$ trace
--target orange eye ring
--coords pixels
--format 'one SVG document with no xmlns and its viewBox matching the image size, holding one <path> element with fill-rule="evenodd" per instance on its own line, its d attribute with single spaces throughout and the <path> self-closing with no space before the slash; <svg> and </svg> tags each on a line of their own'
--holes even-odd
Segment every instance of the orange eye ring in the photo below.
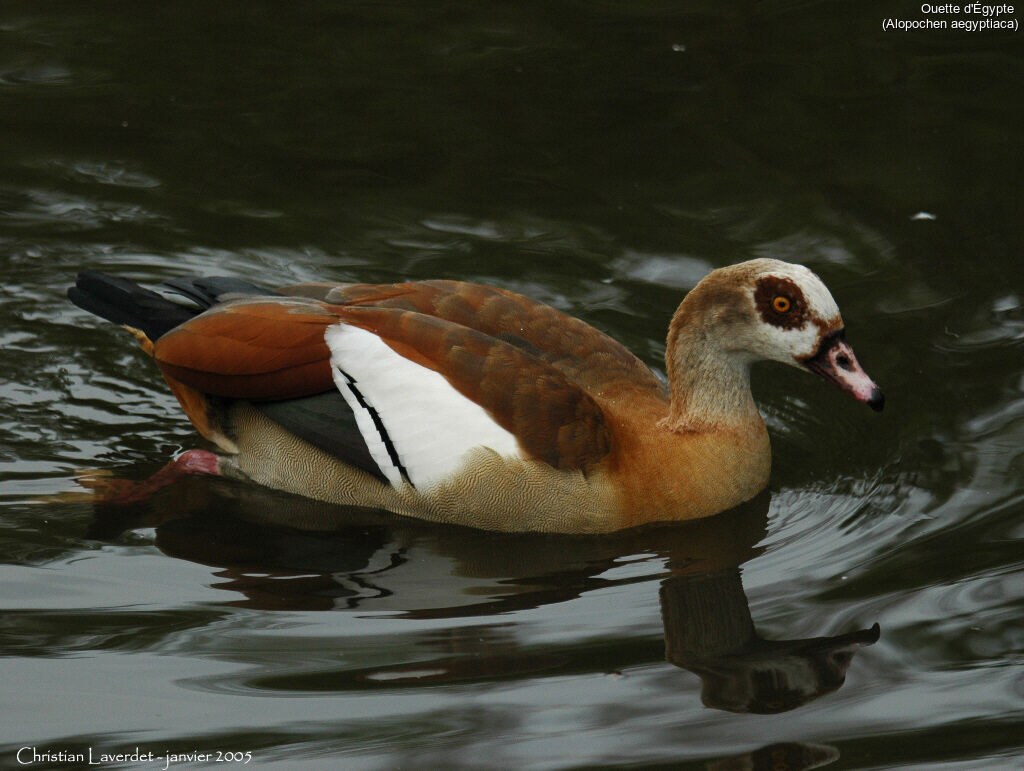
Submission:
<svg viewBox="0 0 1024 771">
<path fill-rule="evenodd" d="M 773 298 L 772 303 L 772 307 L 776 312 L 783 313 L 787 313 L 791 308 L 791 301 L 787 297 L 779 295 Z"/>
</svg>

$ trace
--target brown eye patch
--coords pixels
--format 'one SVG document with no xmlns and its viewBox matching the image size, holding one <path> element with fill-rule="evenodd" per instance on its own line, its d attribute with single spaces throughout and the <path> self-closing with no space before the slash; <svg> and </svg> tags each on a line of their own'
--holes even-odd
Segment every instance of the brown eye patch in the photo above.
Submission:
<svg viewBox="0 0 1024 771">
<path fill-rule="evenodd" d="M 757 310 L 765 322 L 784 329 L 803 328 L 807 315 L 807 302 L 799 286 L 789 278 L 773 276 L 765 276 L 757 280 L 754 298 Z"/>
</svg>

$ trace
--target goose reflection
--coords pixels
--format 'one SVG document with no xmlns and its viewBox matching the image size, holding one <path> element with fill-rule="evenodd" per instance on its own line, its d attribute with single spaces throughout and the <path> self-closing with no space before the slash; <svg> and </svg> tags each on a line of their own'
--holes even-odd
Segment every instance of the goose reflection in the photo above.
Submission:
<svg viewBox="0 0 1024 771">
<path fill-rule="evenodd" d="M 877 623 L 870 628 L 836 636 L 793 640 L 767 640 L 757 635 L 737 567 L 704 575 L 671 577 L 661 584 L 661 605 L 665 630 L 666 658 L 670 662 L 701 677 L 703 703 L 710 707 L 740 713 L 776 713 L 791 710 L 839 688 L 845 680 L 846 672 L 857 649 L 877 642 L 881 633 Z"/>
<path fill-rule="evenodd" d="M 766 531 L 769 497 L 766 493 L 743 507 L 698 522 L 647 527 L 603 536 L 494 533 L 419 522 L 380 512 L 345 509 L 210 480 L 189 480 L 135 506 L 96 504 L 91 536 L 109 541 L 128 528 L 156 527 L 156 545 L 168 555 L 215 567 L 226 605 L 268 610 L 355 610 L 416 618 L 449 618 L 490 616 L 572 600 L 590 591 L 652 580 L 652 569 L 659 572 L 664 641 L 639 641 L 602 647 L 600 668 L 611 674 L 661 658 L 700 677 L 703 703 L 710 708 L 743 713 L 776 713 L 796 708 L 840 687 L 856 650 L 879 639 L 879 625 L 835 636 L 789 640 L 767 640 L 757 633 L 742 584 L 740 565 L 757 555 Z M 527 651 L 503 625 L 472 628 L 472 640 L 459 640 L 455 628 L 428 660 L 332 673 L 317 672 L 307 685 L 312 690 L 348 687 L 399 687 L 487 679 L 506 679 L 541 672 L 594 671 L 594 652 L 564 648 Z M 298 687 L 293 673 L 287 687 Z"/>
</svg>

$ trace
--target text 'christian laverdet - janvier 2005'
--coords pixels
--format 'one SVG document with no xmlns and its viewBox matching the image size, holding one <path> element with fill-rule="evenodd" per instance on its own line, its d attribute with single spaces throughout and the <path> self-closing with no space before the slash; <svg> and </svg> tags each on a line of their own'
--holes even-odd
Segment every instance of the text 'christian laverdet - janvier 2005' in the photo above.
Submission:
<svg viewBox="0 0 1024 771">
<path fill-rule="evenodd" d="M 882 31 L 943 30 L 974 32 L 986 30 L 1010 30 L 1016 32 L 1019 28 L 1019 22 L 1015 15 L 1015 6 L 1008 4 L 991 5 L 982 3 L 954 4 L 932 4 L 926 3 L 919 6 L 920 17 L 903 19 L 893 17 L 882 19 Z"/>
</svg>

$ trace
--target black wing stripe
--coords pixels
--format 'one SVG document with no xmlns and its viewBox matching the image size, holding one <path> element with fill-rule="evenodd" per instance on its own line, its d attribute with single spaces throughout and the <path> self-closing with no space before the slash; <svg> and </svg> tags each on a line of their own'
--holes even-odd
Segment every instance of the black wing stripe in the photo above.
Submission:
<svg viewBox="0 0 1024 771">
<path fill-rule="evenodd" d="M 338 372 L 344 377 L 347 386 L 360 407 L 368 413 L 393 465 L 407 483 L 414 487 L 406 469 L 402 463 L 395 446 L 378 412 L 366 402 L 365 398 L 357 387 L 355 379 L 342 369 L 338 368 Z"/>
<path fill-rule="evenodd" d="M 385 484 L 390 483 L 373 458 L 361 433 L 351 408 L 339 391 L 333 390 L 315 396 L 281 401 L 253 403 L 256 409 L 291 433 L 349 465 L 364 471 Z"/>
</svg>

